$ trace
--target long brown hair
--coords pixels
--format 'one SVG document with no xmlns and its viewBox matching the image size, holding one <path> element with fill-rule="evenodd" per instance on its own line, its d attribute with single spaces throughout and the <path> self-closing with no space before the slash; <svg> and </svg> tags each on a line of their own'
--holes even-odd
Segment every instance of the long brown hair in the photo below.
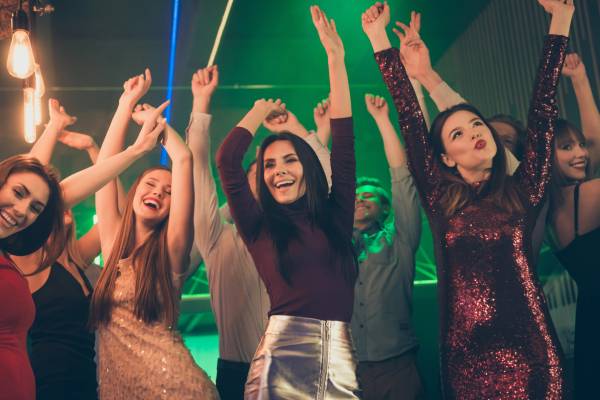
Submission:
<svg viewBox="0 0 600 400">
<path fill-rule="evenodd" d="M 77 239 L 76 234 L 76 230 L 75 219 L 76 218 L 72 217 L 72 221 L 70 225 L 66 226 L 66 245 L 64 249 L 66 252 L 66 256 L 69 262 L 75 265 L 78 269 L 84 270 L 88 268 L 90 264 L 89 260 L 85 260 L 82 255 L 80 249 Z"/>
<path fill-rule="evenodd" d="M 120 227 L 115 239 L 112 250 L 102 271 L 92 297 L 90 316 L 90 326 L 94 328 L 107 324 L 110 320 L 113 303 L 112 297 L 118 272 L 118 264 L 120 260 L 131 257 L 131 263 L 135 271 L 135 303 L 134 310 L 135 316 L 147 323 L 160 322 L 165 321 L 168 326 L 173 326 L 177 315 L 177 296 L 171 273 L 171 267 L 167 247 L 167 235 L 168 217 L 157 225 L 143 244 L 135 248 L 135 225 L 136 218 L 133 208 L 133 201 L 136 190 L 143 177 L 150 172 L 156 170 L 169 170 L 163 167 L 153 167 L 143 172 L 135 181 L 128 193 L 127 200 Z"/>
<path fill-rule="evenodd" d="M 0 188 L 4 185 L 10 175 L 17 172 L 29 172 L 37 175 L 42 178 L 49 188 L 49 196 L 45 207 L 30 226 L 6 238 L 0 239 L 0 249 L 8 253 L 21 256 L 33 253 L 44 245 L 51 235 L 57 243 L 57 246 L 49 251 L 45 251 L 40 266 L 40 270 L 45 265 L 51 265 L 60 255 L 65 242 L 63 215 L 64 208 L 61 189 L 56 171 L 51 167 L 41 164 L 36 158 L 26 155 L 15 155 L 0 162 Z"/>
<path fill-rule="evenodd" d="M 548 214 L 548 218 L 552 215 L 554 210 L 564 204 L 563 187 L 575 184 L 576 182 L 568 178 L 561 169 L 557 159 L 557 148 L 560 144 L 564 140 L 574 136 L 577 141 L 581 143 L 586 143 L 586 139 L 582 132 L 574 125 L 565 119 L 558 119 L 556 122 L 554 134 L 554 157 L 552 169 L 552 178 L 550 182 L 550 210 Z M 591 164 L 588 159 L 586 167 L 586 180 L 591 176 Z"/>
<path fill-rule="evenodd" d="M 446 185 L 440 202 L 445 216 L 450 216 L 466 205 L 474 196 L 483 197 L 500 209 L 508 213 L 521 213 L 525 211 L 521 195 L 512 177 L 507 176 L 507 166 L 505 149 L 496 131 L 476 108 L 469 104 L 461 103 L 450 108 L 440 113 L 433 122 L 430 133 L 434 152 Z M 448 167 L 441 160 L 442 155 L 446 152 L 442 139 L 442 128 L 449 117 L 459 111 L 467 111 L 474 114 L 483 121 L 490 130 L 497 149 L 496 155 L 493 157 L 490 177 L 487 181 L 475 188 L 464 180 L 455 168 Z"/>
</svg>

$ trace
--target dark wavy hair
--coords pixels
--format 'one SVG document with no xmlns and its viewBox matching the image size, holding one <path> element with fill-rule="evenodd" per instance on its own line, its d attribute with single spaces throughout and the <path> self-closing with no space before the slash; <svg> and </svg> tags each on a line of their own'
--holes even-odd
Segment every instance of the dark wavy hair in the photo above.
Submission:
<svg viewBox="0 0 600 400">
<path fill-rule="evenodd" d="M 312 148 L 302 139 L 293 134 L 286 132 L 268 136 L 261 144 L 257 158 L 257 187 L 259 204 L 264 214 L 264 223 L 275 245 L 279 271 L 286 282 L 290 285 L 292 284 L 292 269 L 294 262 L 289 255 L 288 246 L 291 240 L 300 239 L 298 229 L 282 209 L 286 206 L 278 203 L 272 196 L 264 179 L 264 152 L 268 146 L 277 141 L 289 141 L 294 148 L 303 167 L 304 178 L 306 189 L 305 199 L 310 223 L 323 231 L 327 238 L 333 250 L 332 255 L 338 256 L 342 261 L 342 265 L 352 265 L 354 268 L 343 268 L 344 277 L 350 282 L 354 282 L 357 272 L 351 237 L 339 229 L 332 219 L 328 194 L 329 189 L 326 177 L 319 160 Z M 334 266 L 334 262 L 329 263 Z"/>
<path fill-rule="evenodd" d="M 0 187 L 4 185 L 9 176 L 14 173 L 23 172 L 32 173 L 42 178 L 49 188 L 49 197 L 43 210 L 30 226 L 8 237 L 0 239 L 0 249 L 10 254 L 21 256 L 33 253 L 44 245 L 51 235 L 57 245 L 45 252 L 39 269 L 33 272 L 33 275 L 46 266 L 53 264 L 60 255 L 65 245 L 65 231 L 63 218 L 64 208 L 61 189 L 56 171 L 51 167 L 41 164 L 36 158 L 26 155 L 15 155 L 0 162 Z"/>
<path fill-rule="evenodd" d="M 440 200 L 443 211 L 446 216 L 452 215 L 468 203 L 474 195 L 483 196 L 497 207 L 509 213 L 524 212 L 523 198 L 512 177 L 507 175 L 507 166 L 505 149 L 496 131 L 476 108 L 466 103 L 460 103 L 438 114 L 432 124 L 430 132 L 434 152 L 438 165 L 446 182 L 446 187 Z M 497 149 L 496 154 L 493 158 L 490 179 L 475 189 L 460 176 L 457 169 L 446 166 L 441 160 L 446 151 L 442 139 L 442 129 L 449 117 L 459 111 L 466 111 L 474 114 L 483 121 L 490 130 Z"/>
<path fill-rule="evenodd" d="M 518 120 L 511 116 L 504 114 L 497 114 L 487 119 L 489 124 L 494 123 L 493 122 L 506 124 L 510 126 L 515 130 L 516 134 L 516 139 L 514 151 L 514 156 L 520 161 L 524 155 L 525 143 L 527 135 L 527 131 L 525 127 L 522 122 Z"/>
</svg>

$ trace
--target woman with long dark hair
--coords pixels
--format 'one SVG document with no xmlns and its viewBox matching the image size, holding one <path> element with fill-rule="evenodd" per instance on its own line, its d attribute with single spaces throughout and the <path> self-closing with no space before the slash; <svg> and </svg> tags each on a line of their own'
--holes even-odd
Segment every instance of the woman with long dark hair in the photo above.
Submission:
<svg viewBox="0 0 600 400">
<path fill-rule="evenodd" d="M 245 391 L 245 399 L 314 398 L 358 398 L 358 386 L 355 373 L 356 364 L 348 324 L 351 319 L 356 268 L 351 245 L 355 188 L 355 166 L 349 86 L 344 61 L 344 49 L 333 22 L 317 6 L 311 8 L 313 22 L 328 56 L 330 84 L 332 145 L 331 160 L 333 184 L 329 195 L 326 178 L 315 153 L 305 141 L 292 134 L 282 133 L 268 137 L 261 145 L 257 160 L 258 202 L 253 196 L 241 164 L 243 156 L 259 126 L 272 111 L 281 111 L 280 101 L 259 100 L 224 140 L 217 153 L 217 165 L 233 218 L 266 287 L 271 301 L 270 317 L 266 331 L 252 361 Z"/>
<path fill-rule="evenodd" d="M 577 283 L 577 306 L 575 328 L 575 377 L 574 386 L 576 399 L 589 398 L 589 394 L 597 391 L 597 364 L 600 357 L 600 346 L 597 342 L 596 318 L 600 301 L 600 266 L 595 255 L 600 241 L 600 178 L 588 179 L 592 176 L 591 169 L 590 154 L 586 146 L 586 138 L 580 130 L 566 120 L 558 120 L 555 132 L 555 145 L 552 186 L 550 201 L 549 226 L 556 256 Z"/>
<path fill-rule="evenodd" d="M 423 55 L 418 43 L 409 47 L 401 45 L 400 53 L 391 47 L 385 28 L 389 21 L 389 7 L 373 6 L 363 14 L 363 29 L 371 41 L 381 72 L 395 103 L 402 132 L 406 140 L 409 165 L 428 216 L 434 237 L 440 301 L 442 387 L 446 399 L 562 399 L 565 393 L 560 348 L 551 324 L 541 288 L 536 278 L 531 255 L 531 235 L 546 193 L 550 178 L 553 131 L 558 112 L 555 103 L 556 89 L 567 48 L 569 29 L 574 9 L 572 1 L 540 0 L 552 19 L 536 81 L 529 115 L 527 144 L 524 158 L 512 177 L 507 175 L 505 154 L 497 134 L 476 109 L 468 105 L 458 105 L 439 114 L 428 131 L 415 95 L 400 59 L 413 61 Z M 422 80 L 437 78 L 432 74 Z"/>
<path fill-rule="evenodd" d="M 14 400 L 30 400 L 35 398 L 35 380 L 27 354 L 26 343 L 27 332 L 34 318 L 35 309 L 24 274 L 10 260 L 5 254 L 25 255 L 32 253 L 44 245 L 52 234 L 56 243 L 63 242 L 45 253 L 41 263 L 48 266 L 58 258 L 64 248 L 63 210 L 77 204 L 120 173 L 136 160 L 155 146 L 160 130 L 144 127 L 135 143 L 126 150 L 107 159 L 103 162 L 72 175 L 59 183 L 55 172 L 30 156 L 14 156 L 0 162 L 0 382 L 0 393 L 4 398 Z"/>
</svg>

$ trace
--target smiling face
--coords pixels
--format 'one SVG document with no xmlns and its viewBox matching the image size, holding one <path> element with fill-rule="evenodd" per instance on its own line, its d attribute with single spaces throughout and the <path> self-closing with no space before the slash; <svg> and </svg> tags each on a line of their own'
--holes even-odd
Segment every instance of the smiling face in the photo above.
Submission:
<svg viewBox="0 0 600 400">
<path fill-rule="evenodd" d="M 168 215 L 170 210 L 171 194 L 171 171 L 160 169 L 155 169 L 145 174 L 141 179 L 137 187 L 133 200 L 133 209 L 134 213 L 139 220 L 146 225 L 150 226 L 154 226 L 162 222 Z"/>
<path fill-rule="evenodd" d="M 22 230 L 30 226 L 42 212 L 47 204 L 50 193 L 48 185 L 44 179 L 35 173 L 23 171 L 24 172 L 15 172 L 8 176 L 4 184 L 0 189 L 0 238 L 5 238 Z"/>
<path fill-rule="evenodd" d="M 497 147 L 490 129 L 481 118 L 472 112 L 465 110 L 459 110 L 448 117 L 443 126 L 441 132 L 441 138 L 445 151 L 442 155 L 442 160 L 444 164 L 451 168 L 456 167 L 461 174 L 480 171 L 491 168 L 493 159 L 497 151 Z"/>
<path fill-rule="evenodd" d="M 567 180 L 572 181 L 580 181 L 586 179 L 586 171 L 589 161 L 589 153 L 585 142 L 579 139 L 573 132 L 559 138 L 555 142 L 555 162 L 558 168 Z"/>
<path fill-rule="evenodd" d="M 383 203 L 380 194 L 381 189 L 372 185 L 362 185 L 357 187 L 356 192 L 355 203 L 354 224 L 356 225 L 365 226 L 370 225 L 375 222 L 379 222 L 386 213 L 386 207 Z"/>
<path fill-rule="evenodd" d="M 302 164 L 294 147 L 290 141 L 286 140 L 276 140 L 266 147 L 264 151 L 263 158 L 264 173 L 263 178 L 268 189 L 271 195 L 276 202 L 282 204 L 290 204 L 294 202 L 304 195 L 306 191 L 303 168 Z"/>
</svg>

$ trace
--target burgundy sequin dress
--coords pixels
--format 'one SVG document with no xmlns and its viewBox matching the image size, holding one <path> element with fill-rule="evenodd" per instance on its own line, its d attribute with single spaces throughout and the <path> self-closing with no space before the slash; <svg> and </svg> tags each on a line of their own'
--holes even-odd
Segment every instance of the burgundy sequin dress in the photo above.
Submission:
<svg viewBox="0 0 600 400">
<path fill-rule="evenodd" d="M 524 214 L 510 214 L 496 208 L 483 197 L 476 196 L 457 212 L 449 217 L 444 215 L 439 200 L 446 186 L 435 158 L 422 112 L 404 68 L 400 63 L 398 49 L 389 49 L 376 53 L 375 57 L 399 114 L 399 122 L 408 148 L 409 166 L 414 177 L 433 232 L 437 267 L 440 316 L 441 378 L 445 399 L 559 399 L 564 397 L 561 351 L 550 321 L 542 290 L 537 280 L 532 261 L 531 236 L 549 180 L 552 155 L 553 126 L 558 114 L 554 98 L 568 42 L 567 37 L 550 35 L 545 40 L 543 56 L 538 72 L 528 119 L 528 135 L 525 157 L 513 177 L 523 193 L 526 210 Z"/>
</svg>

